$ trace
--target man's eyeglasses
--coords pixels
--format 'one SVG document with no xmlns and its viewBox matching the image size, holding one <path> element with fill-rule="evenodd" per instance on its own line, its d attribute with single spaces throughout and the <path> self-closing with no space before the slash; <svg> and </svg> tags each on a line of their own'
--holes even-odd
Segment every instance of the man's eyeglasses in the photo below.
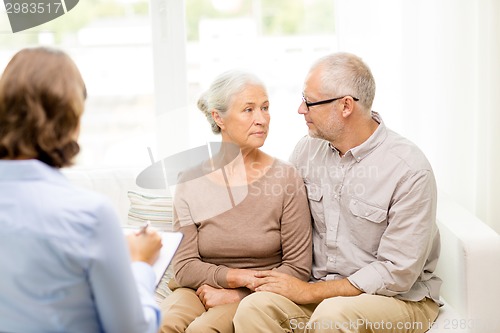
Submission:
<svg viewBox="0 0 500 333">
<path fill-rule="evenodd" d="M 339 100 L 348 96 L 350 96 L 351 95 L 346 95 L 344 96 L 331 99 L 324 100 L 315 102 L 308 102 L 303 94 L 302 95 L 302 99 L 306 106 L 308 110 L 312 106 L 320 105 L 329 103 Z M 359 101 L 359 98 L 358 98 L 351 96 L 352 97 L 354 101 Z"/>
</svg>

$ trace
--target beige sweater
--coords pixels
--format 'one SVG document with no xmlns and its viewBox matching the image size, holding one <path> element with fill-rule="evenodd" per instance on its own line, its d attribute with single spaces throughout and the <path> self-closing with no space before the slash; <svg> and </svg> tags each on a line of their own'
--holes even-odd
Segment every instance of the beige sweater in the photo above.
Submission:
<svg viewBox="0 0 500 333">
<path fill-rule="evenodd" d="M 263 176 L 246 186 L 227 186 L 227 177 L 222 177 L 222 171 L 214 178 L 209 175 L 181 183 L 177 187 L 174 202 L 174 229 L 181 231 L 184 236 L 173 262 L 176 280 L 179 285 L 196 289 L 204 283 L 214 287 L 227 288 L 226 274 L 230 268 L 262 270 L 272 269 L 289 274 L 305 281 L 309 280 L 312 261 L 312 249 L 310 213 L 302 179 L 293 166 L 276 159 Z M 214 179 L 226 179 L 226 184 L 218 182 Z"/>
</svg>

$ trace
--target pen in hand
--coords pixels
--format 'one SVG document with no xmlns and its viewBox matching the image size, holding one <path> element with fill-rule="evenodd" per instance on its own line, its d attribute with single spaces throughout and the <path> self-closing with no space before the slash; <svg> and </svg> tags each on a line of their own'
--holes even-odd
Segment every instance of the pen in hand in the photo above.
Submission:
<svg viewBox="0 0 500 333">
<path fill-rule="evenodd" d="M 136 235 L 141 235 L 145 233 L 147 229 L 150 225 L 150 221 L 148 220 L 136 233 Z"/>
<path fill-rule="evenodd" d="M 162 246 L 161 238 L 159 234 L 154 230 L 147 230 L 150 226 L 150 221 L 148 221 L 132 234 L 128 234 L 127 238 L 132 261 L 140 261 L 148 263 L 150 265 L 154 264 L 159 255 L 159 251 Z"/>
</svg>

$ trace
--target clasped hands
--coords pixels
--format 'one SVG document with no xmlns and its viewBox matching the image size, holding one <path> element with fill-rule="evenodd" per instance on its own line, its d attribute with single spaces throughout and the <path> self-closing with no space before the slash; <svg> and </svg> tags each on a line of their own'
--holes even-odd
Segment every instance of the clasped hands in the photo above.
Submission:
<svg viewBox="0 0 500 333">
<path fill-rule="evenodd" d="M 239 301 L 252 292 L 267 291 L 282 295 L 297 303 L 309 303 L 309 294 L 307 290 L 310 286 L 310 284 L 284 273 L 270 270 L 264 271 L 258 271 L 242 269 L 230 269 L 227 275 L 227 280 L 229 288 L 217 288 L 207 285 L 203 285 L 198 288 L 196 293 L 207 310 L 212 307 L 219 305 L 233 303 Z"/>
</svg>

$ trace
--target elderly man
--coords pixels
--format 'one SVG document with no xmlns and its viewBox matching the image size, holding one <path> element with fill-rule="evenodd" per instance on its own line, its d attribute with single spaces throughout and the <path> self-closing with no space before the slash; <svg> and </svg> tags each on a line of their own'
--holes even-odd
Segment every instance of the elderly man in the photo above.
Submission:
<svg viewBox="0 0 500 333">
<path fill-rule="evenodd" d="M 306 78 L 302 101 L 298 112 L 304 116 L 310 133 L 297 144 L 290 161 L 297 167 L 305 182 L 313 220 L 313 233 L 314 255 L 311 281 L 308 283 L 275 271 L 258 272 L 252 286 L 257 291 L 244 299 L 237 311 L 234 322 L 236 332 L 426 332 L 438 316 L 440 280 L 434 273 L 439 254 L 440 240 L 435 220 L 436 208 L 436 184 L 431 166 L 421 150 L 408 140 L 386 128 L 379 114 L 371 110 L 375 92 L 375 81 L 368 66 L 357 56 L 346 53 L 336 53 L 320 59 L 313 65 Z"/>
</svg>

